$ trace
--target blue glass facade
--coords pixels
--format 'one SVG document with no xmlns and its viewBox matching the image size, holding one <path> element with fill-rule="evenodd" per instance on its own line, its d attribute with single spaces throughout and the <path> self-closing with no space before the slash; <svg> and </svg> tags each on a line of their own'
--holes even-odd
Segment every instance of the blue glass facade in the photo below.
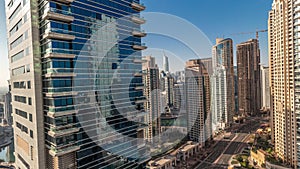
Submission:
<svg viewBox="0 0 300 169">
<path fill-rule="evenodd" d="M 133 61 L 141 58 L 141 49 L 132 47 L 135 45 L 142 48 L 141 38 L 132 34 L 132 30 L 140 30 L 140 24 L 132 21 L 132 16 L 139 17 L 139 11 L 132 8 L 133 0 L 65 0 L 55 1 L 41 0 L 39 4 L 40 23 L 40 47 L 42 54 L 43 89 L 44 97 L 45 130 L 46 146 L 49 150 L 48 167 L 55 168 L 57 160 L 59 166 L 82 169 L 93 168 L 143 168 L 145 162 L 149 157 L 143 142 L 144 114 L 143 102 L 145 98 L 142 91 L 135 90 L 136 86 L 143 85 L 141 73 L 142 65 Z M 69 159 L 75 157 L 76 161 L 67 163 Z M 139 1 L 134 0 L 137 5 Z"/>
</svg>

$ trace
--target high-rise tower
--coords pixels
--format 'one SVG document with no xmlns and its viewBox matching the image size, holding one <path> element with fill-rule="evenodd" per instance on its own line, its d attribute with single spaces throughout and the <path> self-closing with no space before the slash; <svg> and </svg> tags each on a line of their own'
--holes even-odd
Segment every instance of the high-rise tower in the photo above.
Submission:
<svg viewBox="0 0 300 169">
<path fill-rule="evenodd" d="M 233 55 L 233 44 L 232 39 L 216 39 L 216 45 L 212 48 L 213 52 L 212 63 L 213 74 L 211 79 L 212 91 L 211 102 L 212 104 L 211 109 L 212 113 L 213 129 L 220 128 L 224 128 L 232 123 L 233 117 L 235 110 L 235 89 L 234 78 Z"/>
<path fill-rule="evenodd" d="M 163 68 L 164 72 L 168 73 L 169 71 L 169 62 L 168 55 L 167 57 L 165 53 L 164 52 L 163 61 Z"/>
<path fill-rule="evenodd" d="M 263 110 L 269 110 L 270 108 L 270 89 L 269 72 L 269 67 L 263 66 L 261 66 L 261 106 Z"/>
<path fill-rule="evenodd" d="M 209 72 L 211 67 L 212 62 L 211 58 L 207 59 L 203 59 L 191 60 L 186 63 L 185 76 L 186 109 L 188 118 L 188 126 L 189 138 L 193 141 L 197 142 L 204 146 L 207 140 L 211 138 L 212 134 L 212 127 L 210 105 L 210 100 L 211 96 L 210 91 L 210 76 Z"/>
<path fill-rule="evenodd" d="M 148 125 L 148 129 L 145 133 L 145 137 L 150 141 L 153 141 L 153 137 L 157 136 L 157 138 L 161 131 L 160 122 L 160 116 L 162 112 L 161 101 L 161 95 L 159 73 L 159 69 L 158 67 L 155 63 L 155 58 L 150 56 L 147 56 L 142 59 L 144 60 L 143 67 L 143 82 L 145 86 L 143 86 L 144 92 L 144 94 L 147 100 L 144 107 L 148 114 L 146 118 L 146 121 Z"/>
<path fill-rule="evenodd" d="M 299 40 L 300 38 L 299 33 L 300 27 L 298 26 L 300 22 L 299 18 L 300 12 L 299 8 L 300 0 L 273 0 L 272 9 L 269 13 L 269 61 L 270 80 L 271 100 L 271 113 L 272 135 L 272 140 L 275 146 L 275 151 L 280 158 L 295 168 L 300 168 L 300 109 L 300 55 L 299 50 L 300 44 Z"/>
<path fill-rule="evenodd" d="M 143 137 L 145 125 L 143 121 L 145 114 L 143 105 L 145 98 L 142 90 L 136 90 L 137 87 L 142 85 L 142 77 L 141 50 L 146 49 L 140 39 L 147 35 L 140 30 L 140 25 L 146 22 L 139 15 L 146 8 L 137 0 L 127 0 L 123 1 L 99 0 L 90 1 L 84 0 L 6 0 L 6 8 L 10 67 L 12 89 L 14 125 L 15 151 L 17 168 L 51 169 L 120 168 L 137 168 L 143 165 L 144 160 L 148 158 L 144 144 L 139 144 L 138 137 Z"/>
<path fill-rule="evenodd" d="M 257 39 L 252 39 L 248 41 L 237 45 L 237 60 L 238 82 L 238 93 L 239 115 L 254 115 L 260 112 L 261 104 L 261 90 L 260 67 L 260 55 L 259 44 Z"/>
</svg>

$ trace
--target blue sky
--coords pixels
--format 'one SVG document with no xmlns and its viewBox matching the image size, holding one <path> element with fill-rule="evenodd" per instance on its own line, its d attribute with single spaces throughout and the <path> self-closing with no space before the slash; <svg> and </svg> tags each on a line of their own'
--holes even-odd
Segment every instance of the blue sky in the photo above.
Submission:
<svg viewBox="0 0 300 169">
<path fill-rule="evenodd" d="M 146 12 L 158 12 L 170 14 L 180 17 L 193 24 L 205 34 L 213 45 L 215 42 L 215 38 L 220 37 L 229 37 L 233 39 L 235 44 L 245 41 L 251 38 L 255 38 L 255 33 L 244 35 L 230 35 L 242 32 L 254 32 L 258 29 L 267 29 L 268 12 L 271 8 L 272 0 L 184 0 L 142 0 L 147 7 Z M 197 57 L 193 52 L 182 48 L 186 47 L 181 43 L 169 37 L 165 37 L 154 35 L 150 35 L 144 40 L 151 49 L 157 49 L 147 52 L 161 58 L 164 49 L 167 55 L 176 55 L 181 58 L 182 63 L 188 59 Z M 0 86 L 6 85 L 9 78 L 8 68 L 7 49 L 5 22 L 4 0 L 0 0 L 0 56 L 1 60 L 0 65 L 0 70 L 1 74 L 0 79 Z M 267 56 L 267 33 L 262 33 L 260 36 L 260 42 L 262 63 L 266 64 L 268 63 Z M 176 64 L 177 60 L 170 57 L 171 66 Z M 203 51 L 203 56 L 199 57 L 210 57 L 209 53 Z M 193 39 L 193 42 L 197 48 L 197 39 Z M 202 50 L 201 46 L 199 42 L 199 50 Z M 189 34 L 185 36 L 193 37 L 194 36 Z M 211 49 L 203 49 L 207 51 L 211 51 Z"/>
<path fill-rule="evenodd" d="M 171 14 L 185 19 L 193 24 L 197 27 L 208 37 L 212 44 L 215 44 L 215 40 L 217 37 L 232 38 L 234 42 L 234 47 L 238 43 L 243 42 L 255 37 L 255 33 L 251 34 L 233 35 L 231 34 L 237 34 L 243 32 L 254 32 L 257 30 L 262 30 L 267 29 L 268 17 L 268 12 L 271 8 L 272 0 L 188 0 L 184 1 L 180 0 L 144 0 L 143 2 L 147 7 L 146 12 L 161 12 Z M 170 46 L 170 40 L 158 40 L 159 37 L 150 35 L 144 40 L 151 48 L 161 48 L 170 51 L 180 57 L 184 54 L 175 42 L 175 47 Z M 268 37 L 267 33 L 259 33 L 260 37 L 261 59 L 262 64 L 268 64 Z M 183 60 L 197 57 L 197 56 L 191 54 Z M 164 54 L 162 52 L 155 53 L 160 57 Z M 206 54 L 203 56 L 198 57 L 212 57 Z"/>
<path fill-rule="evenodd" d="M 7 81 L 9 78 L 8 62 L 7 43 L 6 34 L 5 13 L 5 9 L 4 0 L 0 0 L 0 86 L 7 86 Z"/>
</svg>

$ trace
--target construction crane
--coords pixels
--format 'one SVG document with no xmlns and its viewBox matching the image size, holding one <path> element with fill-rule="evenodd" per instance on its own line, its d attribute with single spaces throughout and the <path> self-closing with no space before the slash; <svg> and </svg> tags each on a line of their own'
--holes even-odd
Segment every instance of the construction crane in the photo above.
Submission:
<svg viewBox="0 0 300 169">
<path fill-rule="evenodd" d="M 268 30 L 258 30 L 255 32 L 242 32 L 233 34 L 229 34 L 232 35 L 237 35 L 250 34 L 254 34 L 255 33 L 256 34 L 256 38 L 258 41 L 259 37 L 259 33 L 268 32 Z"/>
</svg>

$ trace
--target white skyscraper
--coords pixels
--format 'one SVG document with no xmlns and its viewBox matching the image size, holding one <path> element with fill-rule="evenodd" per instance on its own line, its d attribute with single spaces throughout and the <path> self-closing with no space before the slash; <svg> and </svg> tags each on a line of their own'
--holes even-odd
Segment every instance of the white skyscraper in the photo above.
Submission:
<svg viewBox="0 0 300 169">
<path fill-rule="evenodd" d="M 211 108 L 212 114 L 213 130 L 220 128 L 224 128 L 232 123 L 233 117 L 235 110 L 235 98 L 234 81 L 233 58 L 233 43 L 231 39 L 217 39 L 217 44 L 213 48 L 213 55 L 212 59 L 213 65 L 213 74 L 211 80 L 211 87 L 212 85 L 211 94 Z"/>
<path fill-rule="evenodd" d="M 263 110 L 267 110 L 270 109 L 270 91 L 269 74 L 269 67 L 261 66 L 261 89 L 262 93 L 261 94 L 262 108 Z"/>
<path fill-rule="evenodd" d="M 167 72 L 165 73 L 169 72 L 169 62 L 168 58 L 164 52 L 163 61 L 163 68 L 164 72 Z"/>
</svg>

